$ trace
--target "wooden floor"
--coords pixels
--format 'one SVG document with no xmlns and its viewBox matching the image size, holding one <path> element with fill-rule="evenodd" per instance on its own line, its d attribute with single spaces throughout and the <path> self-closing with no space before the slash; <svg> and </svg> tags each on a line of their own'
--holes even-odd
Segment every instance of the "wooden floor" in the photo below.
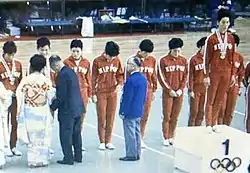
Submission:
<svg viewBox="0 0 250 173">
<path fill-rule="evenodd" d="M 17 172 L 24 173 L 28 172 L 31 173 L 41 172 L 46 173 L 58 172 L 65 173 L 70 171 L 71 173 L 90 172 L 97 173 L 101 172 L 108 173 L 126 173 L 130 172 L 145 173 L 161 173 L 182 172 L 174 169 L 173 165 L 174 151 L 174 147 L 163 147 L 162 143 L 161 120 L 162 122 L 161 89 L 156 91 L 156 97 L 152 104 L 152 107 L 146 131 L 145 141 L 149 148 L 143 150 L 141 161 L 134 163 L 123 163 L 118 160 L 119 156 L 124 156 L 124 147 L 122 123 L 118 116 L 116 118 L 113 133 L 112 141 L 117 148 L 113 151 L 107 151 L 101 152 L 97 150 L 99 144 L 97 134 L 97 122 L 95 105 L 90 103 L 88 107 L 83 137 L 84 145 L 88 150 L 84 153 L 83 163 L 72 166 L 63 166 L 56 164 L 56 160 L 61 159 L 62 155 L 58 134 L 58 124 L 56 120 L 53 130 L 53 139 L 52 146 L 55 151 L 55 155 L 52 159 L 52 163 L 48 168 L 28 169 L 27 164 L 26 147 L 17 145 L 24 153 L 23 158 L 13 158 L 6 166 L 2 172 L 9 173 L 13 173 Z M 153 53 L 157 59 L 168 52 L 168 41 L 173 37 L 181 37 L 184 41 L 183 55 L 189 58 L 196 50 L 196 41 L 200 38 L 209 34 L 204 32 L 188 32 L 183 34 L 162 35 L 134 36 L 107 37 L 88 39 L 81 39 L 84 43 L 84 56 L 91 60 L 103 52 L 105 44 L 108 40 L 113 40 L 120 45 L 120 56 L 123 64 L 127 57 L 136 53 L 138 49 L 139 44 L 142 39 L 147 38 L 151 39 L 155 44 L 155 49 Z M 249 32 L 250 21 L 241 19 L 236 21 L 236 28 L 242 40 L 239 50 L 245 58 L 246 63 L 250 58 L 250 37 Z M 26 68 L 29 59 L 36 51 L 35 37 L 33 41 L 17 41 L 18 51 L 16 56 L 23 64 Z M 68 57 L 70 53 L 69 45 L 73 37 L 68 39 L 52 39 L 52 53 L 60 55 L 63 59 Z M 244 122 L 244 95 L 238 98 L 234 119 L 231 126 L 244 131 L 245 127 Z M 183 126 L 187 126 L 189 108 L 188 99 L 185 93 L 183 107 L 178 120 L 178 127 Z"/>
</svg>

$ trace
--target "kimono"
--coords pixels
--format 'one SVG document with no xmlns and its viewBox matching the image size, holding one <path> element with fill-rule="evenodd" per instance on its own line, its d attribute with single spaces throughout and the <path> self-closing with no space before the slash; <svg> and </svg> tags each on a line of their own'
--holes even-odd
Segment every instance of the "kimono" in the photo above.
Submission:
<svg viewBox="0 0 250 173">
<path fill-rule="evenodd" d="M 52 89 L 52 82 L 45 76 L 42 73 L 34 72 L 22 80 L 17 89 L 16 93 L 18 109 L 18 119 L 19 125 L 18 132 L 18 139 L 27 144 L 28 150 L 27 152 L 28 164 L 31 167 L 47 166 L 49 164 L 50 156 L 49 150 L 51 143 L 52 124 L 53 118 L 50 109 L 49 104 L 54 96 Z"/>
<path fill-rule="evenodd" d="M 6 90 L 2 82 L 0 82 L 0 169 L 4 164 L 5 166 L 5 154 L 6 150 L 9 150 L 10 153 L 10 136 L 8 122 L 8 109 L 12 102 L 12 98 L 13 92 L 9 90 Z"/>
</svg>

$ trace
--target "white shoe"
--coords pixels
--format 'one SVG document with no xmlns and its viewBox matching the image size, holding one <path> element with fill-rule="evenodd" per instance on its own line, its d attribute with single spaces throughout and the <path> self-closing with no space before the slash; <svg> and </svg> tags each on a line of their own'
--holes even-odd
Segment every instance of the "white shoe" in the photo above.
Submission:
<svg viewBox="0 0 250 173">
<path fill-rule="evenodd" d="M 213 130 L 211 126 L 207 126 L 206 129 L 206 130 L 209 134 L 213 133 Z"/>
<path fill-rule="evenodd" d="M 219 126 L 216 125 L 212 127 L 213 132 L 218 133 L 220 133 L 220 129 Z"/>
<path fill-rule="evenodd" d="M 13 152 L 9 149 L 11 148 L 5 148 L 5 151 L 4 152 L 5 156 L 9 157 L 13 157 Z"/>
<path fill-rule="evenodd" d="M 106 148 L 110 150 L 114 150 L 115 148 L 115 147 L 112 143 L 108 143 L 107 145 L 106 143 Z"/>
<path fill-rule="evenodd" d="M 169 144 L 172 145 L 174 144 L 174 139 L 172 138 L 169 139 Z"/>
<path fill-rule="evenodd" d="M 143 142 L 145 141 L 141 140 L 141 148 L 145 149 L 146 147 L 147 149 L 147 145 Z"/>
<path fill-rule="evenodd" d="M 18 149 L 14 148 L 13 147 L 12 152 L 15 156 L 22 156 L 22 154 Z"/>
<path fill-rule="evenodd" d="M 164 139 L 166 140 L 163 140 L 163 145 L 165 146 L 169 146 L 170 144 L 168 139 Z"/>
<path fill-rule="evenodd" d="M 55 153 L 54 150 L 53 151 L 50 147 L 49 149 L 49 153 L 52 155 Z"/>
<path fill-rule="evenodd" d="M 105 150 L 106 149 L 105 144 L 106 143 L 101 143 L 98 148 L 100 150 Z"/>
</svg>

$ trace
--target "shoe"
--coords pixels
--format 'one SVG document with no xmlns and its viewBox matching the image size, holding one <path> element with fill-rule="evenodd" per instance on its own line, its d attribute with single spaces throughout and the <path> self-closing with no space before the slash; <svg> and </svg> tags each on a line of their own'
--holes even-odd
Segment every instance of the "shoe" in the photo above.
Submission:
<svg viewBox="0 0 250 173">
<path fill-rule="evenodd" d="M 10 148 L 5 148 L 4 155 L 5 153 L 5 156 L 9 157 L 13 157 L 14 156 L 12 150 L 11 152 Z"/>
<path fill-rule="evenodd" d="M 141 148 L 145 149 L 146 147 L 147 149 L 147 145 L 143 142 L 145 141 L 141 140 Z"/>
<path fill-rule="evenodd" d="M 163 142 L 164 147 L 165 146 L 169 146 L 170 144 L 168 139 L 164 139 Z"/>
<path fill-rule="evenodd" d="M 86 149 L 83 145 L 82 147 L 82 151 L 86 151 Z"/>
<path fill-rule="evenodd" d="M 112 143 L 108 143 L 107 145 L 106 143 L 106 148 L 110 150 L 114 150 L 115 148 L 115 147 Z"/>
<path fill-rule="evenodd" d="M 53 151 L 50 147 L 49 149 L 49 153 L 52 155 L 55 153 L 54 150 Z"/>
<path fill-rule="evenodd" d="M 13 155 L 18 156 L 22 156 L 22 154 L 18 149 L 14 148 L 10 151 L 12 151 Z"/>
<path fill-rule="evenodd" d="M 137 160 L 140 160 L 140 156 L 138 154 L 137 156 Z"/>
<path fill-rule="evenodd" d="M 68 162 L 64 160 L 58 160 L 57 163 L 60 164 L 69 165 L 73 165 L 75 163 L 71 162 Z"/>
<path fill-rule="evenodd" d="M 207 126 L 206 129 L 206 131 L 210 134 L 214 133 L 213 132 L 213 130 L 211 126 Z"/>
<path fill-rule="evenodd" d="M 137 157 L 126 157 L 128 156 L 119 158 L 120 161 L 137 161 L 138 160 Z"/>
<path fill-rule="evenodd" d="M 169 144 L 172 145 L 174 144 L 174 139 L 172 138 L 169 139 Z"/>
<path fill-rule="evenodd" d="M 74 161 L 78 163 L 82 163 L 82 159 L 76 159 L 75 157 Z"/>
<path fill-rule="evenodd" d="M 101 143 L 98 148 L 100 150 L 105 150 L 106 149 L 105 144 L 106 143 Z"/>
</svg>

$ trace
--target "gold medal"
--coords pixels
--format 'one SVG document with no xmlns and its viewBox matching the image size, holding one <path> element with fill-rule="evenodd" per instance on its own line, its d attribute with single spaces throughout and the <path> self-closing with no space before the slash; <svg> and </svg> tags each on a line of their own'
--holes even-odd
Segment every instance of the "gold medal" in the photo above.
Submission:
<svg viewBox="0 0 250 173">
<path fill-rule="evenodd" d="M 225 59 L 226 55 L 226 53 L 225 52 L 221 52 L 220 54 L 220 58 L 223 59 Z"/>
</svg>

